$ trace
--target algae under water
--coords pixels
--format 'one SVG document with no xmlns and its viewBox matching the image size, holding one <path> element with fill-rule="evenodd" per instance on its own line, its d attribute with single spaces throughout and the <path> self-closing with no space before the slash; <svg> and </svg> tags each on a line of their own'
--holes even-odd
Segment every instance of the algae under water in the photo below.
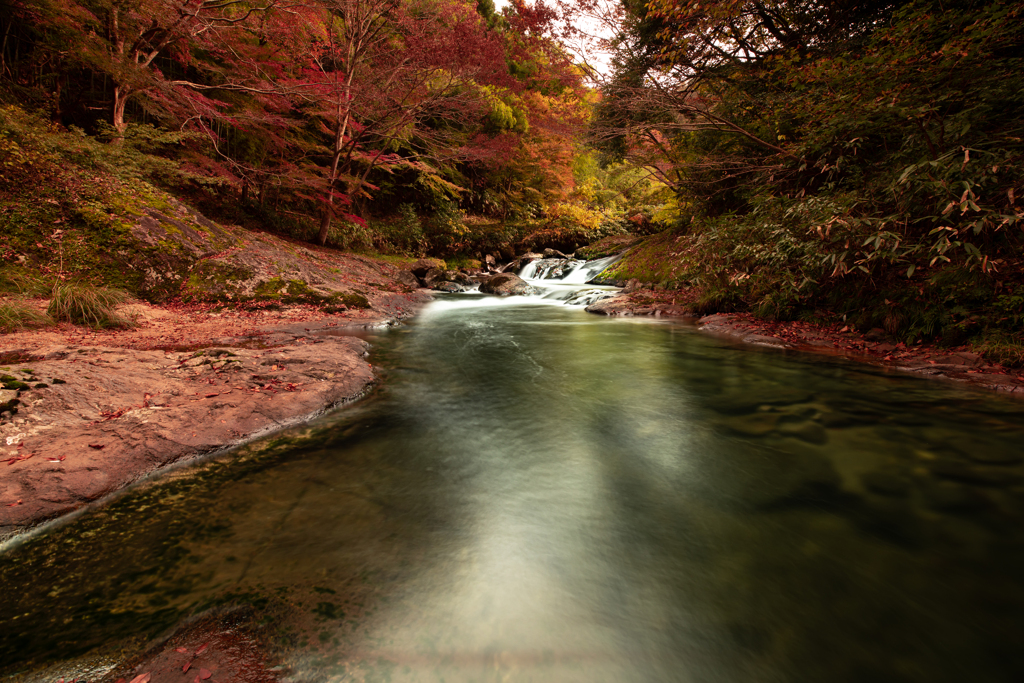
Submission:
<svg viewBox="0 0 1024 683">
<path fill-rule="evenodd" d="M 1024 405 L 954 385 L 833 360 L 735 346 L 670 322 L 604 319 L 549 301 L 455 295 L 430 305 L 414 323 L 377 336 L 375 363 L 388 368 L 386 380 L 371 399 L 265 441 L 169 473 L 6 548 L 0 556 L 0 670 L 10 680 L 100 679 L 116 662 L 195 615 L 221 605 L 247 605 L 261 620 L 274 658 L 293 681 L 831 681 L 1011 682 L 1024 679 L 1024 492 L 1022 477 Z"/>
</svg>

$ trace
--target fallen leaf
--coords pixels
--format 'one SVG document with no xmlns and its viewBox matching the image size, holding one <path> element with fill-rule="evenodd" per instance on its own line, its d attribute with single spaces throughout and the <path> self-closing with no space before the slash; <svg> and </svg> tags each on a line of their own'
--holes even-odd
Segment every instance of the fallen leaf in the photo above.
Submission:
<svg viewBox="0 0 1024 683">
<path fill-rule="evenodd" d="M 208 643 L 204 643 L 195 651 L 195 655 L 198 656 L 205 652 L 208 647 Z"/>
<path fill-rule="evenodd" d="M 22 504 L 22 499 L 18 499 L 16 502 L 9 504 L 6 505 L 6 507 L 13 507 Z"/>
<path fill-rule="evenodd" d="M 179 648 L 175 648 L 175 651 L 183 654 L 188 653 L 188 648 L 182 647 L 177 647 Z"/>
<path fill-rule="evenodd" d="M 219 395 L 219 393 L 210 393 L 205 395 L 205 398 L 210 398 L 215 397 Z"/>
<path fill-rule="evenodd" d="M 192 662 L 188 661 L 183 665 L 182 670 L 183 672 L 187 672 L 190 667 Z"/>
<path fill-rule="evenodd" d="M 204 668 L 200 670 L 200 678 L 203 680 L 209 679 L 212 676 L 212 672 Z"/>
<path fill-rule="evenodd" d="M 132 679 L 130 683 L 148 683 L 151 678 L 151 673 L 144 673 L 146 674 L 141 674 Z"/>
</svg>

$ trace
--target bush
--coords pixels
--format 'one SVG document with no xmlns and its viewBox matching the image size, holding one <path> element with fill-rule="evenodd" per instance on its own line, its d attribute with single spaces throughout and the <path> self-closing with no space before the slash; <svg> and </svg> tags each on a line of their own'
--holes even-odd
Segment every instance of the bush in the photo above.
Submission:
<svg viewBox="0 0 1024 683">
<path fill-rule="evenodd" d="M 117 313 L 116 308 L 129 300 L 129 295 L 124 291 L 94 286 L 82 283 L 61 283 L 54 287 L 51 300 L 46 313 L 57 322 L 67 322 L 99 329 L 104 328 L 133 327 L 135 322 Z"/>
<path fill-rule="evenodd" d="M 0 300 L 0 332 L 7 333 L 29 328 L 43 326 L 52 322 L 48 316 L 40 312 L 28 302 L 17 298 Z"/>
</svg>

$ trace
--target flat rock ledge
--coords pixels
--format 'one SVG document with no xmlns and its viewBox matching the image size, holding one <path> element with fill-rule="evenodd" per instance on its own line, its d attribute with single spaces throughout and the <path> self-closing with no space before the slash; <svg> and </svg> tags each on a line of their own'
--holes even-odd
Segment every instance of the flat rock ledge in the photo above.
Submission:
<svg viewBox="0 0 1024 683">
<path fill-rule="evenodd" d="M 809 326 L 786 339 L 773 334 L 747 317 L 735 314 L 720 313 L 700 318 L 697 322 L 701 331 L 750 344 L 840 356 L 853 360 L 882 366 L 889 369 L 956 381 L 981 388 L 1024 398 L 1024 375 L 1010 373 L 998 365 L 990 364 L 979 354 L 967 351 L 945 350 L 927 347 L 910 349 L 901 344 L 895 345 L 886 341 L 869 341 L 865 336 L 852 331 L 828 332 Z"/>
<path fill-rule="evenodd" d="M 963 350 L 950 350 L 891 343 L 880 329 L 866 335 L 844 328 L 831 328 L 805 323 L 772 323 L 755 319 L 750 314 L 720 313 L 697 318 L 688 307 L 686 294 L 642 289 L 632 281 L 629 287 L 616 296 L 598 301 L 585 308 L 588 313 L 611 316 L 675 317 L 695 323 L 702 332 L 756 346 L 832 355 L 891 369 L 961 382 L 977 387 L 1024 398 L 1024 373 L 1010 373 L 1000 366 L 989 363 L 979 354 Z"/>
<path fill-rule="evenodd" d="M 220 345 L 188 351 L 141 350 L 108 346 L 54 346 L 34 350 L 33 360 L 12 365 L 4 372 L 25 378 L 18 368 L 30 367 L 33 381 L 20 391 L 18 412 L 0 422 L 0 541 L 7 540 L 43 522 L 62 516 L 116 491 L 167 465 L 235 446 L 285 427 L 303 422 L 331 408 L 360 397 L 375 378 L 367 359 L 369 344 L 333 323 L 309 323 L 269 329 L 258 339 L 219 339 Z"/>
</svg>

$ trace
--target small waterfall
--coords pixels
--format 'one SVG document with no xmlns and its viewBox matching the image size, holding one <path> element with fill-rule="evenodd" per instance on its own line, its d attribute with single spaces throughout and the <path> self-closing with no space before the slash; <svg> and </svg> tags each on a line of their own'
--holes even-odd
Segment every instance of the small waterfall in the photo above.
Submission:
<svg viewBox="0 0 1024 683">
<path fill-rule="evenodd" d="M 572 259 L 538 259 L 527 264 L 518 275 L 526 281 L 556 280 L 564 284 L 585 284 L 621 257 L 617 255 L 590 261 Z"/>
<path fill-rule="evenodd" d="M 539 296 L 544 299 L 559 300 L 570 306 L 587 306 L 599 300 L 613 296 L 618 292 L 618 288 L 610 287 L 592 286 L 585 289 L 580 288 L 594 278 L 621 257 L 617 255 L 590 261 L 552 258 L 535 260 L 525 265 L 518 275 L 539 290 Z"/>
</svg>

